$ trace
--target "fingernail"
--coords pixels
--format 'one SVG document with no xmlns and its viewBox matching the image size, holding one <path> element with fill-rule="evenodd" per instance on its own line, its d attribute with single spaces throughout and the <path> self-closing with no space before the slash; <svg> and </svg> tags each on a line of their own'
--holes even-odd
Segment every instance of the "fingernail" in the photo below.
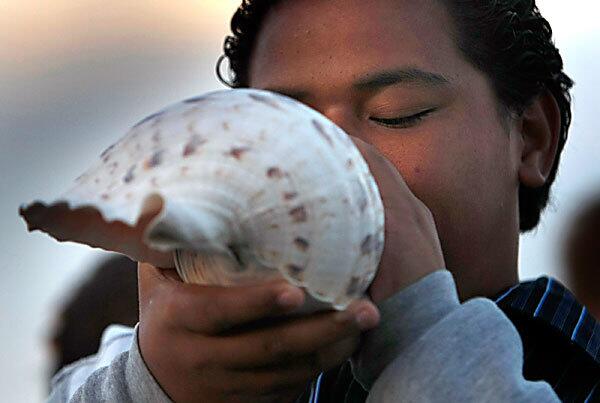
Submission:
<svg viewBox="0 0 600 403">
<path fill-rule="evenodd" d="M 355 320 L 356 322 L 362 330 L 367 330 L 372 328 L 376 326 L 378 322 L 378 317 L 374 315 L 367 310 L 362 310 L 356 315 Z"/>
<path fill-rule="evenodd" d="M 288 289 L 283 292 L 279 295 L 277 299 L 277 303 L 282 307 L 286 309 L 290 309 L 299 306 L 302 302 L 302 295 L 297 291 L 292 289 L 292 290 Z"/>
</svg>

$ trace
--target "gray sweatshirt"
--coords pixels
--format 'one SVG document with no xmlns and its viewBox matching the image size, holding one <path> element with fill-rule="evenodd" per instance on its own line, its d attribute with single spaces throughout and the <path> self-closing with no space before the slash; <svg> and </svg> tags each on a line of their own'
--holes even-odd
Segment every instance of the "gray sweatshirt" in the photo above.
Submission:
<svg viewBox="0 0 600 403">
<path fill-rule="evenodd" d="M 478 297 L 460 304 L 452 276 L 448 271 L 439 271 L 429 275 L 380 304 L 381 322 L 377 328 L 366 333 L 361 349 L 352 359 L 352 369 L 355 377 L 369 393 L 368 402 L 554 402 L 560 401 L 550 386 L 544 382 L 530 382 L 523 378 L 523 353 L 521 340 L 517 331 L 501 310 L 490 300 Z M 130 331 L 130 338 L 118 348 L 101 348 L 97 356 L 82 360 L 64 369 L 54 378 L 49 402 L 170 402 L 144 363 L 139 350 L 136 327 Z"/>
</svg>

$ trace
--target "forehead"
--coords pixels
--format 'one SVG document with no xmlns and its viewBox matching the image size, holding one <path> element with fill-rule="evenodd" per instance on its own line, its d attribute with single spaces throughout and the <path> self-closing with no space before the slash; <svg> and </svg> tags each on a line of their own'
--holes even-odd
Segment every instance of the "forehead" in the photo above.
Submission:
<svg viewBox="0 0 600 403">
<path fill-rule="evenodd" d="M 450 74 L 465 64 L 453 40 L 453 27 L 451 19 L 438 0 L 284 0 L 271 10 L 264 21 L 255 46 L 250 66 L 251 86 L 264 86 L 271 83 L 308 83 L 315 80 L 333 83 L 362 76 L 370 72 L 403 67 L 423 68 L 429 71 Z"/>
</svg>

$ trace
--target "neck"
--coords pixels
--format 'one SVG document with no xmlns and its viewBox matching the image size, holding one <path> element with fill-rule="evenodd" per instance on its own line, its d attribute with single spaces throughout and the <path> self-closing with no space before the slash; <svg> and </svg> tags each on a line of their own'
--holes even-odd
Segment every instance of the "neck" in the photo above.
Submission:
<svg viewBox="0 0 600 403">
<path fill-rule="evenodd" d="M 486 297 L 491 298 L 519 282 L 518 271 L 518 260 L 519 240 L 517 231 L 516 235 L 503 240 L 497 239 L 492 243 L 485 245 L 476 245 L 470 244 L 468 248 L 458 255 L 452 256 L 445 256 L 447 267 L 452 273 L 455 279 L 460 300 L 464 301 L 476 297 Z M 485 251 L 475 256 L 472 251 Z"/>
</svg>

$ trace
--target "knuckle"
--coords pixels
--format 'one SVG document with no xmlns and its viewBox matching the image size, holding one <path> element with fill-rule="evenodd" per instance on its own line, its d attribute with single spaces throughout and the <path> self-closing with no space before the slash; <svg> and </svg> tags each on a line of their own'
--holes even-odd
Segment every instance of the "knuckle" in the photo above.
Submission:
<svg viewBox="0 0 600 403">
<path fill-rule="evenodd" d="M 174 368 L 178 368 L 178 370 L 187 373 L 191 373 L 205 366 L 206 359 L 204 350 L 201 343 L 194 343 L 188 335 L 170 335 L 173 337 L 162 337 L 161 342 L 157 346 L 163 356 L 164 361 L 172 363 Z"/>
<path fill-rule="evenodd" d="M 210 353 L 210 352 L 204 349 L 197 350 L 191 354 L 185 354 L 181 357 L 188 360 L 188 367 L 192 368 L 196 371 L 203 371 L 214 366 L 215 362 L 214 357 Z"/>
<path fill-rule="evenodd" d="M 212 298 L 204 301 L 202 305 L 201 314 L 201 319 L 205 324 L 208 331 L 214 333 L 220 333 L 226 331 L 234 325 L 228 317 L 228 313 L 221 299 L 217 298 Z"/>
<path fill-rule="evenodd" d="M 159 298 L 153 299 L 150 304 L 155 307 L 159 312 L 161 319 L 168 323 L 178 316 L 180 312 L 180 305 L 179 296 L 175 293 L 164 293 L 159 296 Z"/>
<path fill-rule="evenodd" d="M 285 376 L 279 373 L 270 372 L 266 373 L 254 374 L 244 377 L 242 382 L 230 385 L 227 389 L 228 395 L 232 397 L 239 397 L 243 396 L 247 399 L 252 399 L 247 401 L 270 401 L 279 402 L 281 397 L 281 393 L 290 389 L 290 385 Z"/>
<path fill-rule="evenodd" d="M 257 289 L 249 298 L 248 304 L 253 306 L 254 309 L 265 314 L 274 313 L 281 309 L 277 302 L 278 298 L 282 291 L 288 287 L 287 281 L 286 283 L 277 282 L 273 285 L 269 285 L 265 288 Z"/>
<path fill-rule="evenodd" d="M 259 305 L 261 309 L 266 310 L 272 310 L 276 307 L 279 308 L 277 301 L 279 297 L 283 287 L 277 287 L 275 288 L 271 288 L 266 292 L 262 298 L 260 298 Z"/>
<path fill-rule="evenodd" d="M 266 378 L 256 384 L 261 393 L 261 397 L 268 399 L 274 397 L 286 387 L 281 380 L 274 376 Z"/>
<path fill-rule="evenodd" d="M 320 370 L 332 368 L 345 360 L 351 356 L 358 346 L 359 342 L 359 338 L 353 336 L 342 340 L 336 343 L 318 351 L 316 354 L 316 363 Z"/>
<path fill-rule="evenodd" d="M 218 356 L 214 349 L 208 346 L 205 339 L 198 339 L 192 336 L 184 336 L 185 339 L 180 338 L 178 343 L 168 353 L 172 355 L 171 360 L 181 363 L 182 368 L 187 368 L 190 373 L 201 374 L 205 375 L 197 381 L 203 382 L 211 378 L 211 371 L 215 370 L 219 368 L 218 361 Z"/>
<path fill-rule="evenodd" d="M 318 352 L 310 354 L 306 357 L 306 365 L 308 369 L 309 373 L 313 375 L 319 373 L 325 366 L 325 358 L 322 353 Z"/>
<path fill-rule="evenodd" d="M 263 394 L 257 398 L 256 402 L 261 403 L 277 403 L 282 401 L 281 399 L 281 395 L 267 392 L 266 394 Z"/>
<path fill-rule="evenodd" d="M 296 397 L 299 395 L 298 390 L 302 390 L 310 378 L 303 378 L 299 381 L 298 377 L 288 371 L 280 371 L 282 372 L 273 373 L 261 378 L 255 385 L 260 392 L 259 395 L 265 399 L 274 398 L 276 402 L 285 401 L 288 400 L 281 400 L 284 396 L 295 395 Z"/>
<path fill-rule="evenodd" d="M 262 342 L 262 349 L 264 354 L 269 357 L 274 361 L 279 362 L 285 362 L 290 360 L 292 356 L 291 352 L 284 342 L 282 337 L 274 337 L 266 339 Z"/>
<path fill-rule="evenodd" d="M 358 335 L 354 335 L 350 337 L 341 342 L 341 353 L 342 357 L 345 357 L 350 355 L 354 353 L 359 346 L 360 342 L 360 336 Z"/>
</svg>

